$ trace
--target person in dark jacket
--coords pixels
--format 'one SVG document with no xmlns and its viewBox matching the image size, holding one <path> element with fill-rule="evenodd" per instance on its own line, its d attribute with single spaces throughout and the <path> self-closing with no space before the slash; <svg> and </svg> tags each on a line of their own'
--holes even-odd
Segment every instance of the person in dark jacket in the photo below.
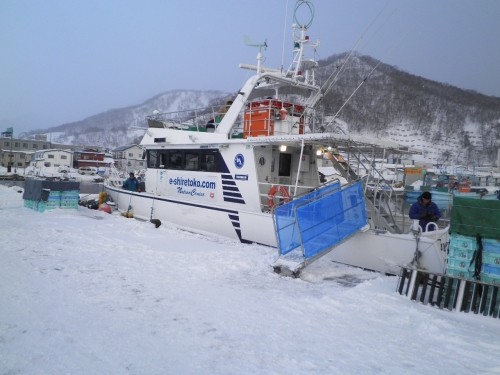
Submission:
<svg viewBox="0 0 500 375">
<path fill-rule="evenodd" d="M 135 178 L 134 173 L 131 172 L 128 179 L 124 182 L 122 187 L 127 190 L 136 192 L 138 191 L 139 183 L 137 179 Z"/>
<path fill-rule="evenodd" d="M 428 191 L 424 191 L 415 203 L 411 207 L 409 213 L 410 219 L 419 219 L 419 224 L 423 231 L 425 231 L 426 227 L 429 222 L 437 222 L 441 216 L 441 212 L 437 206 L 432 200 L 432 194 Z M 432 231 L 437 227 L 431 224 L 427 230 Z"/>
</svg>

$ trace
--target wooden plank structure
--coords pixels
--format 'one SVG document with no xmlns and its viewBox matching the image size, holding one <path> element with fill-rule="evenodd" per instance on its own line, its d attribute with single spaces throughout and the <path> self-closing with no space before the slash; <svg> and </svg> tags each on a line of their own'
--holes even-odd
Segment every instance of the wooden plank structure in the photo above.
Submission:
<svg viewBox="0 0 500 375">
<path fill-rule="evenodd" d="M 466 279 L 447 275 L 442 275 L 432 274 L 425 271 L 407 268 L 402 268 L 398 281 L 397 292 L 402 295 L 406 295 L 411 300 L 418 301 L 424 304 L 446 310 L 478 314 L 495 318 L 499 318 L 500 302 L 500 285 L 494 285 L 479 281 Z"/>
</svg>

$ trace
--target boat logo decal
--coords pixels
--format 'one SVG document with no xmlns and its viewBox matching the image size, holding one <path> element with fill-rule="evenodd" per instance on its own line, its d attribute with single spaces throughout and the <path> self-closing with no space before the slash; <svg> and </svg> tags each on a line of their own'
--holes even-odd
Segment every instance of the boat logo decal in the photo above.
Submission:
<svg viewBox="0 0 500 375">
<path fill-rule="evenodd" d="M 206 176 L 202 179 L 190 177 L 171 175 L 167 180 L 168 186 L 167 184 L 168 193 L 172 196 L 181 196 L 192 199 L 205 200 L 212 200 L 216 197 L 217 183 L 216 179 L 211 176 Z"/>
<path fill-rule="evenodd" d="M 236 180 L 248 180 L 248 175 L 238 174 L 236 174 L 235 177 Z"/>
<path fill-rule="evenodd" d="M 240 153 L 236 155 L 234 159 L 234 164 L 236 168 L 241 169 L 244 165 L 244 156 Z"/>
</svg>

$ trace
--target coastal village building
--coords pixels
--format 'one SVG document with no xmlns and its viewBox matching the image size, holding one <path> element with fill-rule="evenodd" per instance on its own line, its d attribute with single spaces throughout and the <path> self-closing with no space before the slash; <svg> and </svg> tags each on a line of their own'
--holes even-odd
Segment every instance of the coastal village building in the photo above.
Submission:
<svg viewBox="0 0 500 375">
<path fill-rule="evenodd" d="M 113 158 L 115 161 L 115 167 L 120 170 L 127 172 L 137 171 L 145 168 L 146 164 L 144 158 L 143 160 L 144 149 L 138 145 L 127 145 L 116 148 L 112 150 Z"/>
<path fill-rule="evenodd" d="M 74 151 L 73 160 L 73 168 L 77 169 L 85 167 L 109 167 L 109 162 L 105 158 L 105 153 L 97 150 L 91 149 L 85 149 L 83 150 L 78 150 Z"/>
<path fill-rule="evenodd" d="M 16 168 L 24 168 L 31 165 L 39 167 L 44 166 L 58 167 L 59 166 L 68 166 L 74 168 L 86 167 L 91 166 L 95 167 L 104 166 L 109 166 L 109 161 L 104 161 L 104 153 L 96 149 L 87 149 L 81 150 L 81 146 L 56 144 L 48 141 L 46 136 L 38 136 L 34 139 L 27 139 L 13 138 L 11 133 L 4 132 L 0 138 L 0 166 L 13 168 L 14 173 Z"/>
<path fill-rule="evenodd" d="M 66 145 L 57 145 L 45 140 L 39 139 L 31 140 L 8 137 L 2 137 L 0 140 L 0 165 L 4 167 L 23 168 L 29 166 L 36 151 L 54 149 L 54 147 L 65 149 L 74 149 L 78 146 Z"/>
<path fill-rule="evenodd" d="M 38 168 L 43 167 L 63 167 L 70 168 L 73 164 L 73 150 L 51 149 L 47 150 L 36 151 L 31 162 L 31 166 Z"/>
</svg>

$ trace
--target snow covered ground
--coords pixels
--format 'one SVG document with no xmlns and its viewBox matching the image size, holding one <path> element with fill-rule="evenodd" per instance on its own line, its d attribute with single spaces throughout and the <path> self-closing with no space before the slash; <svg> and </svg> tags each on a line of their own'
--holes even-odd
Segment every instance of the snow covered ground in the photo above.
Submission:
<svg viewBox="0 0 500 375">
<path fill-rule="evenodd" d="M 306 269 L 302 279 L 291 279 L 274 274 L 271 267 L 277 256 L 274 249 L 256 245 L 244 245 L 221 239 L 204 237 L 163 225 L 157 229 L 150 223 L 85 209 L 37 212 L 22 207 L 22 197 L 17 188 L 0 187 L 0 374 L 346 374 L 500 374 L 500 320 L 469 314 L 444 311 L 413 302 L 395 292 L 397 279 L 320 261 Z"/>
</svg>

